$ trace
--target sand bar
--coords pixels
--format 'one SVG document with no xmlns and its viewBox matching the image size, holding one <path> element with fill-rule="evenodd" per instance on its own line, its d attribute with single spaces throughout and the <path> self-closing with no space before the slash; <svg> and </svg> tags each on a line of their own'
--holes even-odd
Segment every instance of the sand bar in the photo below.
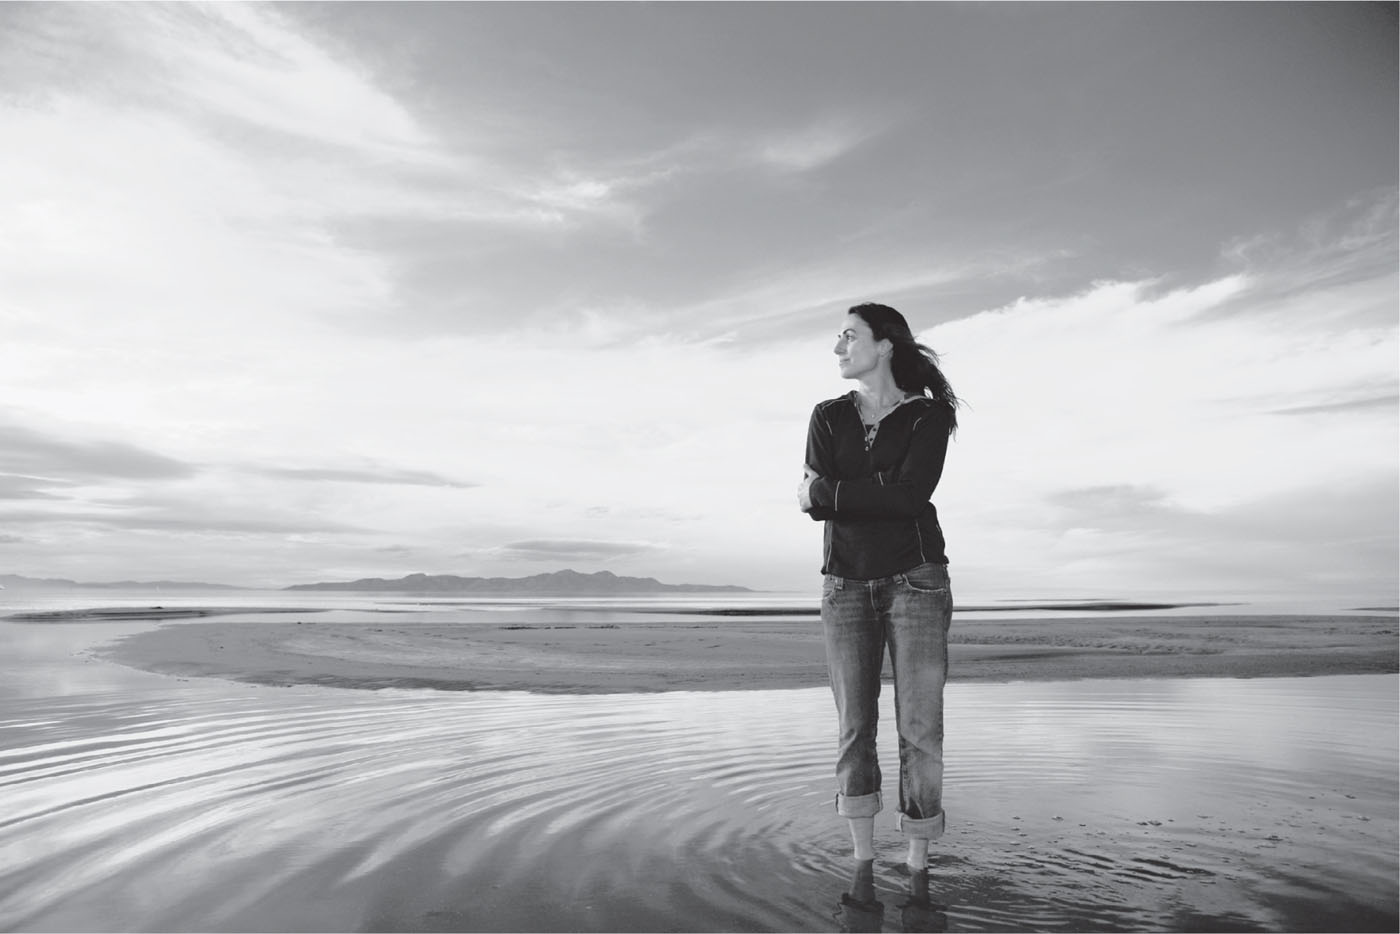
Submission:
<svg viewBox="0 0 1400 934">
<path fill-rule="evenodd" d="M 311 684 L 366 689 L 397 687 L 451 690 L 522 690 L 555 693 L 594 693 L 795 688 L 825 686 L 827 678 L 820 623 L 812 619 L 721 619 L 696 621 L 556 624 L 523 621 L 506 625 L 427 623 L 236 622 L 170 623 L 98 648 L 97 655 L 134 667 L 172 675 L 214 677 L 271 685 Z M 955 620 L 950 638 L 952 679 L 990 681 L 1160 677 L 1253 677 L 1400 672 L 1396 616 L 1222 616 Z"/>
</svg>

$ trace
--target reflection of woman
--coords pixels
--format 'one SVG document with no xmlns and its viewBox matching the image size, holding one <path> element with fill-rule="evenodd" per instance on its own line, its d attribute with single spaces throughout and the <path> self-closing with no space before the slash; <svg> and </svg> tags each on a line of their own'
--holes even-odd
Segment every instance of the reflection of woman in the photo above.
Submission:
<svg viewBox="0 0 1400 934">
<path fill-rule="evenodd" d="M 864 304 L 850 309 L 835 347 L 842 377 L 858 381 L 858 389 L 816 405 L 811 417 L 799 504 L 814 520 L 824 520 L 822 616 L 829 669 L 839 720 L 836 812 L 849 820 L 856 860 L 873 859 L 873 817 L 883 807 L 876 738 L 881 670 L 887 645 L 894 679 L 900 767 L 898 825 L 909 840 L 908 863 L 917 870 L 926 866 L 928 842 L 943 834 L 943 690 L 947 673 L 947 637 L 952 607 L 943 535 L 930 498 L 940 479 L 958 402 L 929 349 L 917 343 L 903 315 L 886 305 Z"/>
</svg>

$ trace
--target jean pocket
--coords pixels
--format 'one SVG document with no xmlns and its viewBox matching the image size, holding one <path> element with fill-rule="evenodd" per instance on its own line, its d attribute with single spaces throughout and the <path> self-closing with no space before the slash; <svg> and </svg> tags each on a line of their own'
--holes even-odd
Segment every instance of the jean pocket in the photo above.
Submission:
<svg viewBox="0 0 1400 934">
<path fill-rule="evenodd" d="M 949 577 L 946 566 L 927 563 L 910 570 L 901 575 L 903 582 L 913 591 L 924 593 L 945 593 L 949 590 L 950 584 Z"/>
<path fill-rule="evenodd" d="M 822 588 L 822 600 L 830 600 L 836 592 L 840 589 L 840 581 L 838 577 L 829 574 L 824 576 Z"/>
</svg>

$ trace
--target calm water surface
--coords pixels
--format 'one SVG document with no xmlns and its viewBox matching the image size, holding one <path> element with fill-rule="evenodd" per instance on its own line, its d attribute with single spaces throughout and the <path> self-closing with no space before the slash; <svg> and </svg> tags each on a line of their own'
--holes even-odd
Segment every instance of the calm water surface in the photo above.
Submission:
<svg viewBox="0 0 1400 934">
<path fill-rule="evenodd" d="M 926 893 L 901 868 L 892 812 L 879 817 L 880 859 L 868 881 L 852 879 L 843 823 L 832 814 L 833 707 L 827 690 L 582 696 L 272 687 L 162 677 L 91 659 L 86 648 L 148 624 L 0 625 L 0 928 L 8 930 L 685 930 L 1395 930 L 1397 926 L 1397 677 L 951 684 L 948 693 L 948 835 L 937 844 Z M 896 775 L 892 735 L 884 742 L 886 775 Z"/>
</svg>

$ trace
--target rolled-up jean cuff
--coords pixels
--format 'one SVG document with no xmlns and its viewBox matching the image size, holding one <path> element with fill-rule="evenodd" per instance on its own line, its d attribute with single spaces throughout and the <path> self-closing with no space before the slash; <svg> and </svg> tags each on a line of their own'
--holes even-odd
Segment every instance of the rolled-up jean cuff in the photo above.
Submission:
<svg viewBox="0 0 1400 934">
<path fill-rule="evenodd" d="M 882 800 L 880 791 L 865 795 L 849 796 L 838 793 L 836 797 L 836 810 L 839 816 L 846 818 L 859 818 L 874 817 L 882 808 Z"/>
<path fill-rule="evenodd" d="M 945 830 L 945 822 L 946 812 L 941 812 L 933 817 L 924 819 L 912 819 L 901 813 L 897 816 L 897 828 L 909 837 L 921 839 L 936 839 L 942 836 Z"/>
</svg>

